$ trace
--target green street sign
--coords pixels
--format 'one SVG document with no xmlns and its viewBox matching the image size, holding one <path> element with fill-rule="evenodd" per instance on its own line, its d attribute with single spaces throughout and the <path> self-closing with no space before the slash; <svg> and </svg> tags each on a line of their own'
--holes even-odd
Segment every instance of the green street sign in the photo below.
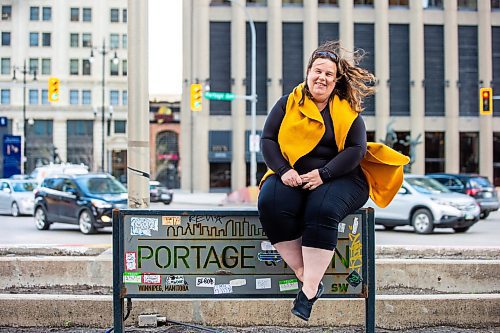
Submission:
<svg viewBox="0 0 500 333">
<path fill-rule="evenodd" d="M 204 97 L 207 99 L 211 100 L 228 101 L 232 101 L 235 97 L 236 96 L 232 93 L 226 92 L 216 92 L 208 91 L 204 93 Z"/>
</svg>

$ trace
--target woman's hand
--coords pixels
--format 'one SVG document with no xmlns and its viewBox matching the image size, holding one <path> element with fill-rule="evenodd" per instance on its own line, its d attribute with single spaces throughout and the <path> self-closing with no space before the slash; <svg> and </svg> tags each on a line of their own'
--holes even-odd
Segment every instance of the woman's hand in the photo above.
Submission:
<svg viewBox="0 0 500 333">
<path fill-rule="evenodd" d="M 289 169 L 281 178 L 282 182 L 286 185 L 292 187 L 296 187 L 302 185 L 302 181 L 300 176 L 299 175 L 296 170 L 292 169 Z"/>
<path fill-rule="evenodd" d="M 304 189 L 313 190 L 315 189 L 322 184 L 323 184 L 323 182 L 320 176 L 319 171 L 320 170 L 317 169 L 313 170 L 308 173 L 299 176 L 304 184 L 303 187 Z"/>
</svg>

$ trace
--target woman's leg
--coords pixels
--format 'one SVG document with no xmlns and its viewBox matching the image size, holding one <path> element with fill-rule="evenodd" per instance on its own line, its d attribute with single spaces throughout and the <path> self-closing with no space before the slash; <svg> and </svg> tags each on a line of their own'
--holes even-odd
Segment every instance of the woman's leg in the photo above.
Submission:
<svg viewBox="0 0 500 333">
<path fill-rule="evenodd" d="M 268 178 L 264 183 L 259 194 L 258 202 L 259 218 L 265 232 L 271 242 L 283 259 L 294 272 L 298 278 L 302 281 L 303 272 L 302 251 L 301 236 L 303 225 L 302 220 L 305 194 L 308 194 L 304 190 L 287 186 L 282 183 L 278 176 L 274 175 Z"/>
<path fill-rule="evenodd" d="M 332 259 L 334 252 L 333 250 L 328 250 L 317 248 L 303 246 L 302 251 L 304 266 L 304 277 L 302 290 L 309 300 L 315 297 L 317 293 L 319 284 L 323 277 Z"/>
</svg>

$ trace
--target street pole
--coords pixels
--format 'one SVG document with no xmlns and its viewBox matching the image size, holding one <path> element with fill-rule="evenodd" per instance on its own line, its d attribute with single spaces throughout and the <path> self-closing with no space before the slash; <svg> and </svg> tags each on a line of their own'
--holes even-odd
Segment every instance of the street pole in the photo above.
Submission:
<svg viewBox="0 0 500 333">
<path fill-rule="evenodd" d="M 237 0 L 229 0 L 229 1 L 238 5 L 242 8 L 245 13 L 250 25 L 251 35 L 251 94 L 250 98 L 251 104 L 251 132 L 249 140 L 250 160 L 250 186 L 254 187 L 257 185 L 256 178 L 257 167 L 256 156 L 256 148 L 253 141 L 256 136 L 256 105 L 257 101 L 256 86 L 256 34 L 254 22 L 248 13 L 245 6 Z"/>
<path fill-rule="evenodd" d="M 107 52 L 106 53 L 105 44 L 105 40 L 103 37 L 102 52 L 102 56 L 103 54 L 102 61 L 102 104 L 101 109 L 102 131 L 101 154 L 101 172 L 105 170 L 104 166 L 105 152 L 105 60 Z"/>
</svg>

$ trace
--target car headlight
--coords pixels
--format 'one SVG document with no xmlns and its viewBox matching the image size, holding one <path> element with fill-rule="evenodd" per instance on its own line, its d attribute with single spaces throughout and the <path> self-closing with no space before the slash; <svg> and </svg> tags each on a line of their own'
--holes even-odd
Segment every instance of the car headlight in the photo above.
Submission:
<svg viewBox="0 0 500 333">
<path fill-rule="evenodd" d="M 105 201 L 97 199 L 91 199 L 91 202 L 94 207 L 99 208 L 112 208 L 112 204 L 109 203 Z"/>
</svg>

